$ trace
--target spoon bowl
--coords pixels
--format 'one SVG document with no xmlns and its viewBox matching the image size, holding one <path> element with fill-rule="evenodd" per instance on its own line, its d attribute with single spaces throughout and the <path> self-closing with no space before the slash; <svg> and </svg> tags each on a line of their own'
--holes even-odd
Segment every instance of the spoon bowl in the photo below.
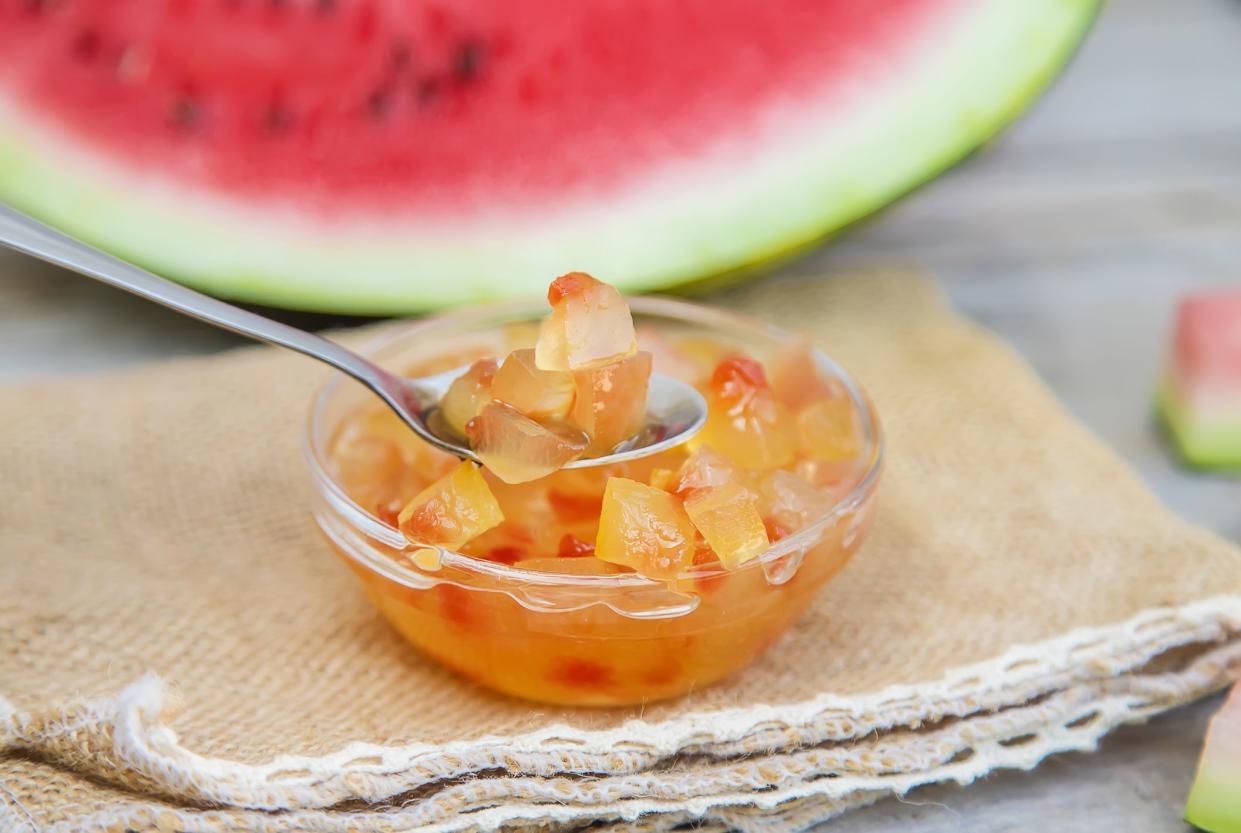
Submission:
<svg viewBox="0 0 1241 833">
<path fill-rule="evenodd" d="M 707 404 L 701 394 L 692 386 L 662 374 L 653 373 L 650 378 L 645 424 L 641 431 L 620 444 L 608 455 L 580 458 L 563 465 L 564 469 L 583 468 L 614 464 L 652 455 L 685 442 L 702 428 L 707 416 Z M 481 462 L 477 454 L 459 438 L 442 428 L 442 421 L 435 418 L 439 405 L 452 382 L 468 370 L 466 365 L 428 376 L 403 379 L 408 405 L 395 411 L 418 436 L 430 444 L 461 458 Z"/>
</svg>

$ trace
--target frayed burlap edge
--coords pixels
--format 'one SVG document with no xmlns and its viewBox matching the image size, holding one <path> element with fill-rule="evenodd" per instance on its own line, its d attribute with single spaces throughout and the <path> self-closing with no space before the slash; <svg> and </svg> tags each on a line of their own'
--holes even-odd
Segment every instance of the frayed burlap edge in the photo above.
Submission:
<svg viewBox="0 0 1241 833">
<path fill-rule="evenodd" d="M 1228 683 L 1241 668 L 1241 597 L 1229 596 L 1143 613 L 1118 625 L 1081 629 L 1051 640 L 1013 648 L 995 660 L 956 670 L 939 680 L 851 698 L 824 695 L 802 703 L 722 710 L 659 723 L 632 721 L 614 730 L 590 732 L 558 726 L 511 738 L 494 737 L 440 747 L 353 745 L 319 758 L 283 756 L 257 767 L 202 756 L 182 747 L 167 722 L 173 712 L 165 684 L 152 676 L 131 685 L 114 698 L 21 713 L 0 702 L 4 748 L 130 789 L 203 805 L 228 805 L 231 809 L 188 809 L 140 798 L 73 824 L 67 831 L 105 828 L 292 831 L 297 830 L 418 830 L 453 833 L 502 828 L 629 821 L 687 813 L 686 819 L 775 833 L 819 821 L 856 804 L 942 780 L 966 783 L 996 768 L 1029 768 L 1051 753 L 1092 748 L 1107 731 L 1208 694 Z M 1170 670 L 1160 667 L 1159 658 L 1186 651 L 1189 658 Z M 10 826 L 21 830 L 21 811 L 9 802 Z"/>
<path fill-rule="evenodd" d="M 716 794 L 700 794 L 714 775 L 720 784 L 737 774 L 713 762 L 714 773 L 696 772 L 671 784 L 667 771 L 625 780 L 644 784 L 624 797 L 609 794 L 608 780 L 540 785 L 541 796 L 518 797 L 504 783 L 519 784 L 523 779 L 497 779 L 492 789 L 475 790 L 477 803 L 438 813 L 425 802 L 399 799 L 358 813 L 357 808 L 271 812 L 233 809 L 195 810 L 140 799 L 49 829 L 48 833 L 109 829 L 285 833 L 289 831 L 426 831 L 430 833 L 470 833 L 494 829 L 560 831 L 593 823 L 621 833 L 657 833 L 684 824 L 757 833 L 789 833 L 856 807 L 933 782 L 968 783 L 996 768 L 1030 769 L 1050 753 L 1092 749 L 1102 735 L 1121 724 L 1143 720 L 1155 713 L 1206 694 L 1225 684 L 1241 665 L 1241 645 L 1234 642 L 1209 647 L 1177 671 L 1135 674 L 1085 683 L 1027 705 L 974 717 L 903 737 L 876 736 L 852 745 L 842 758 L 840 750 L 816 750 L 743 762 L 738 768 L 755 770 L 764 784 L 760 793 L 742 779 Z M 893 750 L 906 750 L 912 743 L 932 752 L 924 769 L 884 771 L 882 766 L 872 772 L 858 761 L 896 765 Z M 818 759 L 836 755 L 836 764 Z M 487 784 L 492 779 L 478 779 L 473 785 Z"/>
</svg>

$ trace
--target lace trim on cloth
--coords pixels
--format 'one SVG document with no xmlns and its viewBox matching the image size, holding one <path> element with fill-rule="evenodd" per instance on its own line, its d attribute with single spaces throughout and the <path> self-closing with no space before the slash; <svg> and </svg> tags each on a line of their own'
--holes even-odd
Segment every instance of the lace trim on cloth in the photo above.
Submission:
<svg viewBox="0 0 1241 833">
<path fill-rule="evenodd" d="M 1203 696 L 1227 684 L 1241 669 L 1241 598 L 1230 596 L 1142 614 L 1112 627 L 1087 628 L 1035 645 L 1015 647 L 997 659 L 954 671 L 940 680 L 859 697 L 820 696 L 803 703 L 730 709 L 662 722 L 632 721 L 614 730 L 590 732 L 557 725 L 514 738 L 493 737 L 444 747 L 351 745 L 333 754 L 315 757 L 280 757 L 258 767 L 199 755 L 181 746 L 167 724 L 171 699 L 163 682 L 151 675 L 111 698 L 34 713 L 17 712 L 0 700 L 4 746 L 96 778 L 194 803 L 231 805 L 235 810 L 160 809 L 138 800 L 77 822 L 70 830 L 171 825 L 181 830 L 420 830 L 437 833 L 613 821 L 616 831 L 641 818 L 645 831 L 660 818 L 670 827 L 693 820 L 746 831 L 793 831 L 857 805 L 933 782 L 967 783 L 997 768 L 1029 769 L 1051 753 L 1091 749 L 1110 730 Z M 0 794 L 11 829 L 22 830 L 20 805 Z M 358 801 L 367 805 L 365 816 L 350 811 Z"/>
</svg>

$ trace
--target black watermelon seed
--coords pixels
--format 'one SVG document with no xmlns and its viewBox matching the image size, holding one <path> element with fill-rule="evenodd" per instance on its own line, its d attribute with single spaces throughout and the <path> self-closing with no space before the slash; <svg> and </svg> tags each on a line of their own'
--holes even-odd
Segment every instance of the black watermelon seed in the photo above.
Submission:
<svg viewBox="0 0 1241 833">
<path fill-rule="evenodd" d="M 268 105 L 262 117 L 262 126 L 270 133 L 280 133 L 285 131 L 292 125 L 292 115 L 282 103 L 277 101 Z"/>
<path fill-rule="evenodd" d="M 484 49 L 481 43 L 472 40 L 468 40 L 461 43 L 458 47 L 453 60 L 453 72 L 456 80 L 463 83 L 471 81 L 478 77 L 481 71 L 484 58 Z"/>
<path fill-rule="evenodd" d="M 187 130 L 191 129 L 198 123 L 200 116 L 200 108 L 194 100 L 185 96 L 180 96 L 173 101 L 169 109 L 168 117 L 172 125 L 178 128 Z"/>
<path fill-rule="evenodd" d="M 72 44 L 72 52 L 75 58 L 84 62 L 89 62 L 98 57 L 102 43 L 98 32 L 90 27 L 79 32 L 75 37 Z"/>
<path fill-rule="evenodd" d="M 438 77 L 432 76 L 428 76 L 417 80 L 415 87 L 415 94 L 420 105 L 427 106 L 434 102 L 440 93 L 441 83 Z"/>
<path fill-rule="evenodd" d="M 371 118 L 376 119 L 380 119 L 388 113 L 391 108 L 392 102 L 391 90 L 384 88 L 380 88 L 372 92 L 367 100 L 367 109 Z"/>
<path fill-rule="evenodd" d="M 398 71 L 404 68 L 410 63 L 411 51 L 408 44 L 403 41 L 395 41 L 392 46 L 390 56 L 390 65 L 392 69 Z"/>
</svg>

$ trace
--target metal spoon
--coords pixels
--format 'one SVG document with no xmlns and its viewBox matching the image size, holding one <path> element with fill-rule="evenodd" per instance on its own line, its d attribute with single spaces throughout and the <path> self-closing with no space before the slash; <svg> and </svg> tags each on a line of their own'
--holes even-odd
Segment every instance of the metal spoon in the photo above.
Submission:
<svg viewBox="0 0 1241 833">
<path fill-rule="evenodd" d="M 390 372 L 332 341 L 250 312 L 176 284 L 103 252 L 0 204 L 0 244 L 103 282 L 218 327 L 274 345 L 285 347 L 326 363 L 351 376 L 373 391 L 422 439 L 461 458 L 479 459 L 469 447 L 433 431 L 426 421 L 452 381 L 467 368 L 463 367 L 427 377 L 407 378 Z M 645 457 L 686 441 L 704 425 L 707 409 L 704 399 L 693 387 L 660 374 L 652 374 L 647 405 L 647 424 L 643 431 L 605 456 L 577 459 L 564 468 L 592 467 Z"/>
</svg>

